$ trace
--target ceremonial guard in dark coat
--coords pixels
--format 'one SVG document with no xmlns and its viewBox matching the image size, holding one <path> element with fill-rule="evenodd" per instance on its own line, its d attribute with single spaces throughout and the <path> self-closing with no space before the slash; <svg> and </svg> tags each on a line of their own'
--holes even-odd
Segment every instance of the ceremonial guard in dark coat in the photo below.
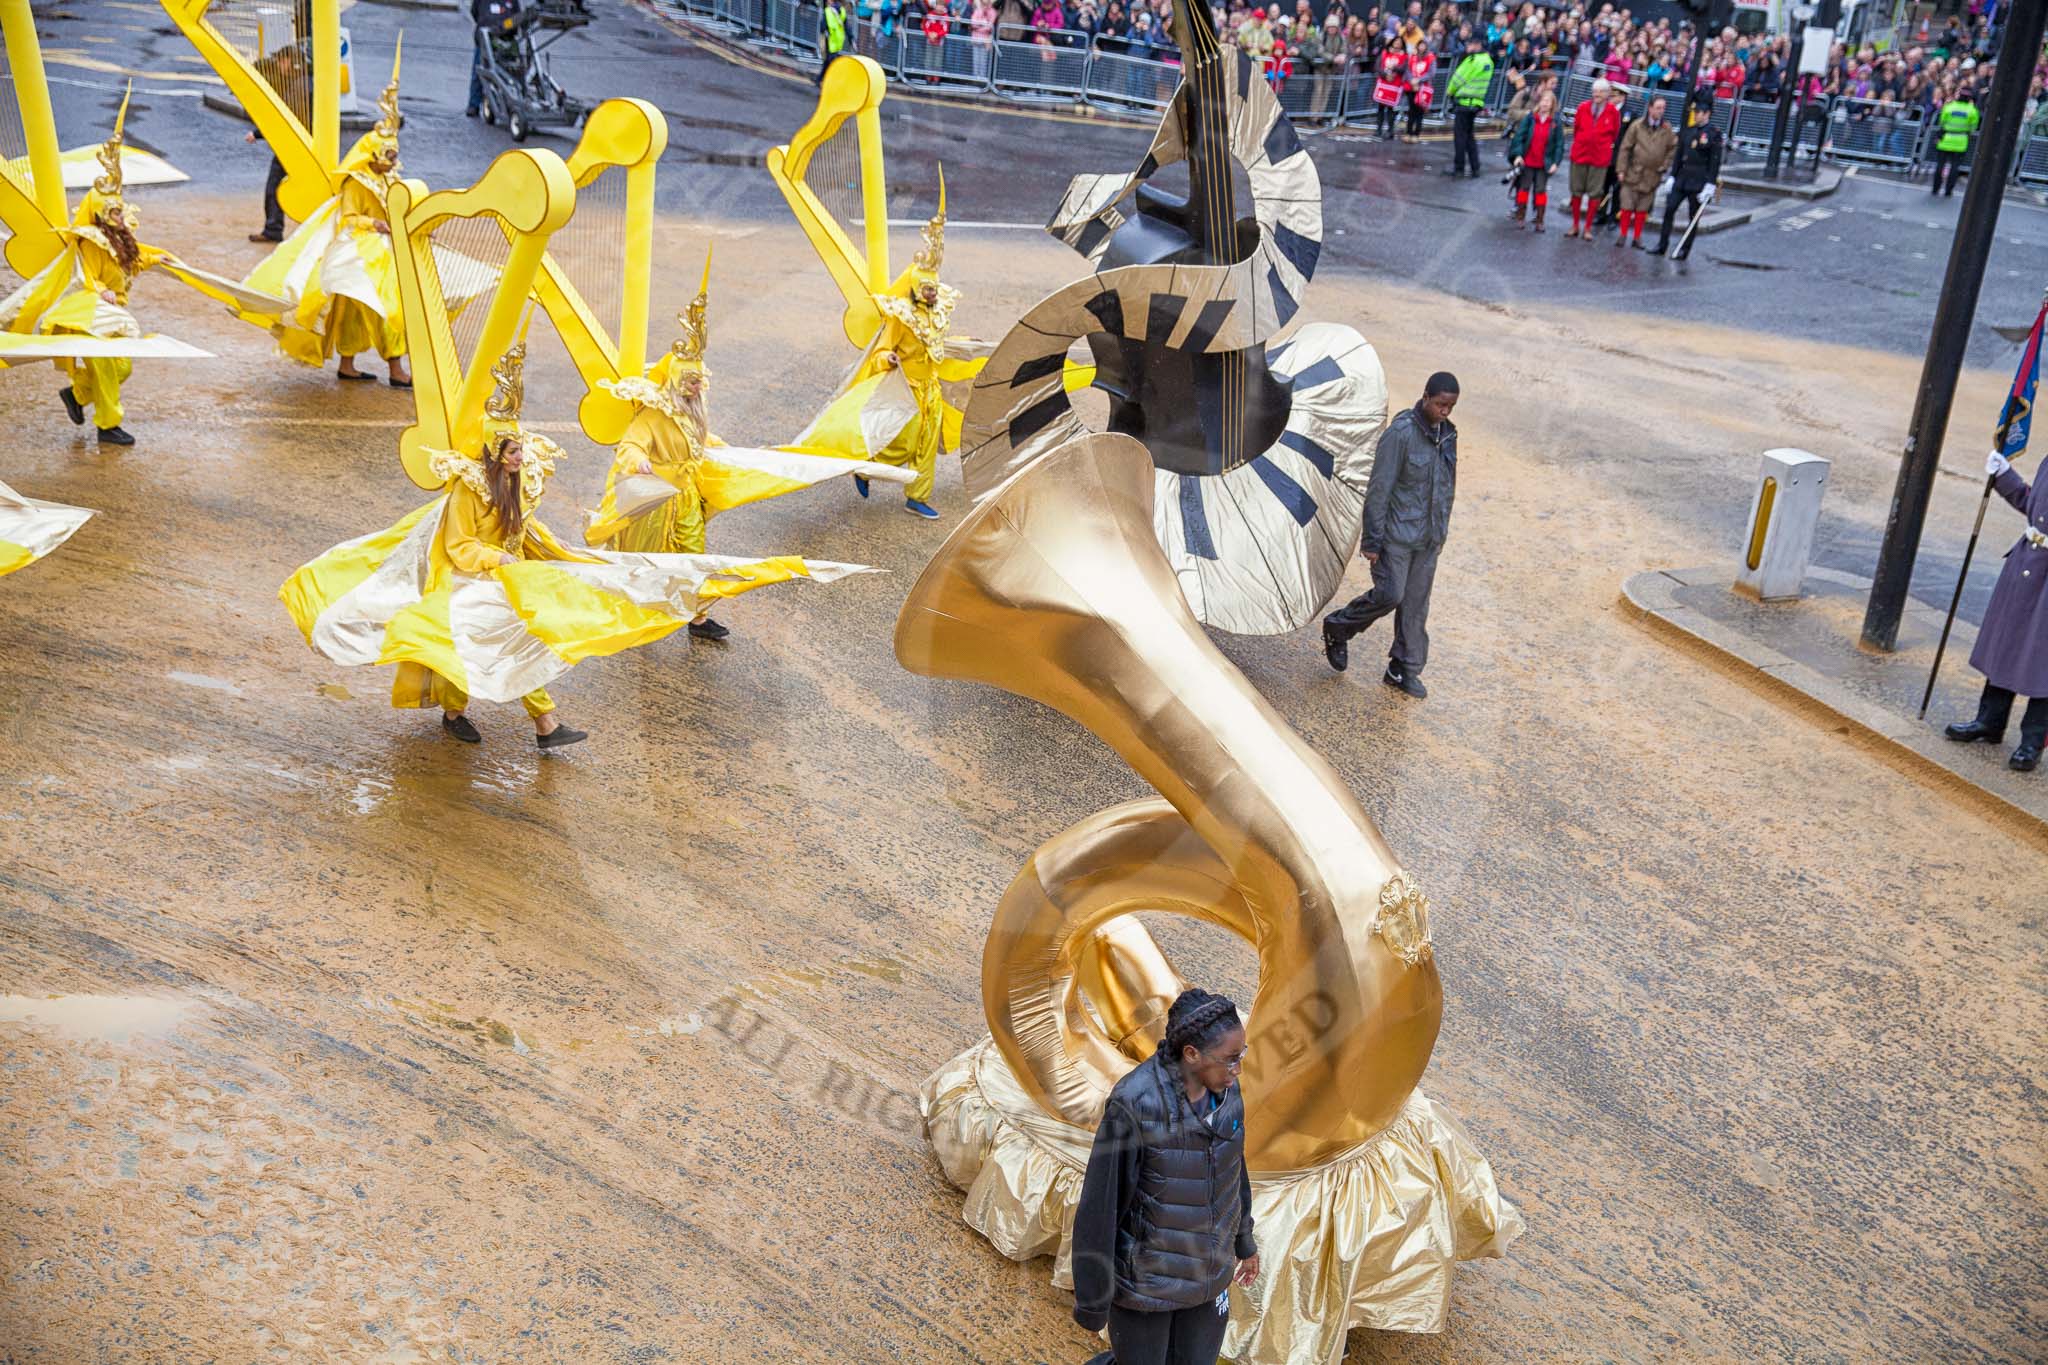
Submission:
<svg viewBox="0 0 2048 1365">
<path fill-rule="evenodd" d="M 1995 474 L 1993 488 L 2027 519 L 2020 539 L 2008 553 L 1969 662 L 1987 678 L 1975 720 L 1948 726 L 1945 733 L 1951 740 L 2002 742 L 2016 695 L 2029 697 L 2021 722 L 2021 740 L 2009 759 L 2011 768 L 2029 772 L 2038 766 L 2048 734 L 2048 479 L 2029 485 L 2000 454 L 1987 460 L 1987 471 Z"/>
</svg>

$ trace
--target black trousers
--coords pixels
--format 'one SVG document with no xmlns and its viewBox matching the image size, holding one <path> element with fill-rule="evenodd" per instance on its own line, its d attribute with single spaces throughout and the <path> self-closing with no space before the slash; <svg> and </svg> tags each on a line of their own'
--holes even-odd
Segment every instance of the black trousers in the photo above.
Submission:
<svg viewBox="0 0 2048 1365">
<path fill-rule="evenodd" d="M 281 239 L 284 233 L 285 218 L 278 199 L 278 191 L 286 176 L 285 169 L 279 159 L 273 154 L 266 181 L 263 200 L 264 216 L 263 232 L 267 235 Z"/>
<path fill-rule="evenodd" d="M 2014 691 L 1986 683 L 1980 699 L 1978 719 L 1988 727 L 2003 731 L 2007 725 L 2016 696 Z M 2042 747 L 2048 743 L 2048 697 L 2029 698 L 2021 719 L 2021 742 L 2032 747 Z"/>
<path fill-rule="evenodd" d="M 1398 114 L 1396 105 L 1378 104 L 1376 112 L 1376 135 L 1383 140 L 1391 136 L 1397 124 Z"/>
<path fill-rule="evenodd" d="M 1419 136 L 1426 111 L 1423 106 L 1417 103 L 1411 93 L 1408 104 L 1406 116 L 1407 122 L 1407 135 L 1412 138 Z"/>
<path fill-rule="evenodd" d="M 1168 1312 L 1142 1312 L 1112 1306 L 1108 1326 L 1112 1350 L 1093 1357 L 1088 1365 L 1216 1365 L 1228 1320 L 1227 1299 Z"/>
<path fill-rule="evenodd" d="M 1480 109 L 1461 105 L 1456 108 L 1454 116 L 1454 172 L 1468 170 L 1475 178 L 1480 171 L 1479 154 L 1476 138 L 1476 120 Z"/>
<path fill-rule="evenodd" d="M 1324 637 L 1348 640 L 1390 613 L 1394 615 L 1394 639 L 1390 648 L 1390 665 L 1403 676 L 1417 676 L 1426 664 L 1428 652 L 1427 615 L 1441 545 L 1408 546 L 1388 545 L 1371 565 L 1373 588 L 1324 618 Z"/>
<path fill-rule="evenodd" d="M 1944 172 L 1946 172 L 1946 194 L 1952 195 L 1959 176 L 1966 151 L 1945 151 L 1937 150 L 1935 156 L 1932 193 L 1944 193 Z"/>
<path fill-rule="evenodd" d="M 1662 223 L 1662 228 L 1657 249 L 1661 251 L 1668 247 L 1673 230 L 1675 213 L 1681 202 L 1689 203 L 1691 216 L 1697 216 L 1702 210 L 1699 187 L 1689 188 L 1675 186 L 1668 196 Z M 1691 222 L 1691 217 L 1686 221 Z M 1690 249 L 1689 243 L 1686 250 Z"/>
</svg>

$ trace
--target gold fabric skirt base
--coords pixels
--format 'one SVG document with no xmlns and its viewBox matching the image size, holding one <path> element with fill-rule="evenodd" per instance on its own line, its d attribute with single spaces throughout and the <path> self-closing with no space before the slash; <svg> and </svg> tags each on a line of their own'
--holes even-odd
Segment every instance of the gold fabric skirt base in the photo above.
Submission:
<svg viewBox="0 0 2048 1365">
<path fill-rule="evenodd" d="M 1501 1255 L 1525 1227 L 1517 1210 L 1500 1195 L 1490 1165 L 1452 1115 L 1416 1090 L 1393 1123 L 1366 1143 L 1311 1170 L 1252 1177 L 1253 1203 L 1262 1274 L 1250 1289 L 1234 1289 L 1223 1357 L 1240 1365 L 1330 1365 L 1341 1358 L 1349 1328 L 1440 1332 L 1448 1309 L 1453 1262 Z M 989 1037 L 936 1070 L 919 1090 L 927 1136 L 948 1178 L 966 1192 L 964 1220 L 1013 1261 L 1052 1255 L 1054 1286 L 1071 1290 L 1071 1230 L 1093 1134 L 1047 1115 L 1019 1084 Z"/>
</svg>

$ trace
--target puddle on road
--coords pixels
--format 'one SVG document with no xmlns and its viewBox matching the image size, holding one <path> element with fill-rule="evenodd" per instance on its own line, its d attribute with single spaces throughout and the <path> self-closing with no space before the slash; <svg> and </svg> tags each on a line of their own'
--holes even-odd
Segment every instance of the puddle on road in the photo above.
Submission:
<svg viewBox="0 0 2048 1365">
<path fill-rule="evenodd" d="M 155 997 L 80 995 L 45 997 L 0 994 L 0 1023 L 21 1023 L 44 1027 L 66 1037 L 125 1044 L 138 1035 L 154 1037 L 169 1033 L 194 1006 L 188 1001 Z"/>
<path fill-rule="evenodd" d="M 199 674 L 174 671 L 166 674 L 168 680 L 195 687 L 224 692 L 236 696 L 243 695 L 243 689 L 230 681 Z"/>
</svg>

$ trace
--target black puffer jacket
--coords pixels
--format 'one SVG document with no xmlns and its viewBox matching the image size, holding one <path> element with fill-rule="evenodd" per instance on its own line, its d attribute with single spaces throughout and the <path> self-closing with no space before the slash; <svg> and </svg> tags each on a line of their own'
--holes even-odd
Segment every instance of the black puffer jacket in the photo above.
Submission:
<svg viewBox="0 0 2048 1365">
<path fill-rule="evenodd" d="M 1169 1311 L 1212 1301 L 1227 1288 L 1238 1261 L 1255 1255 L 1248 1172 L 1244 1159 L 1243 1100 L 1233 1083 L 1210 1113 L 1207 1098 L 1191 1104 L 1179 1073 L 1155 1056 L 1126 1075 L 1113 1089 L 1094 1142 L 1075 1219 L 1073 1237 L 1074 1317 L 1085 1329 L 1100 1330 L 1112 1305 L 1139 1311 Z"/>
</svg>

